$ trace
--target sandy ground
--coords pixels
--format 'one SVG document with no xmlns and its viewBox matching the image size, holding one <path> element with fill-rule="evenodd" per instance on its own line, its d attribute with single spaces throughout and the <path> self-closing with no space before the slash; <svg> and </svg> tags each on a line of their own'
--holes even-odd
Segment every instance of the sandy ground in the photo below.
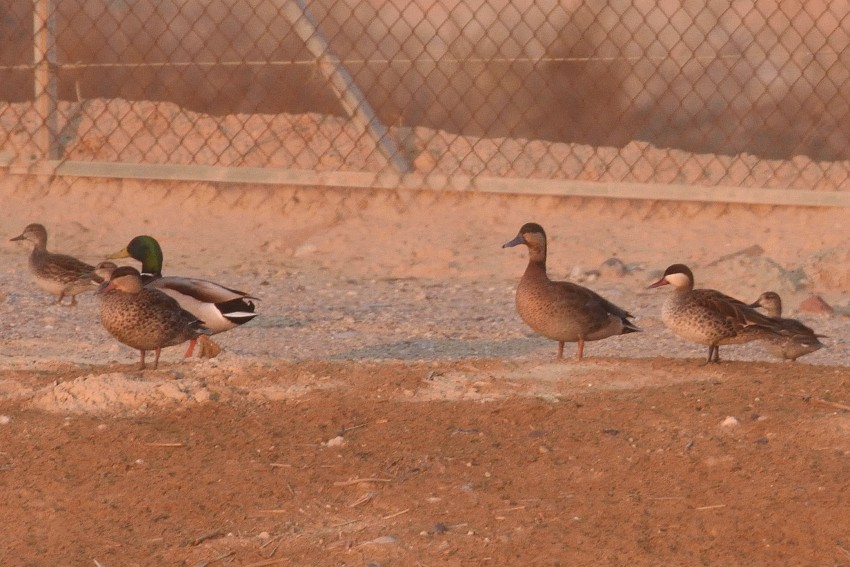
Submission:
<svg viewBox="0 0 850 567">
<path fill-rule="evenodd" d="M 256 565 L 765 564 L 850 565 L 850 539 L 840 519 L 849 505 L 845 470 L 850 447 L 847 299 L 850 282 L 845 211 L 572 199 L 25 178 L 0 177 L 0 234 L 15 237 L 28 222 L 43 222 L 50 233 L 49 248 L 95 262 L 144 232 L 156 236 L 165 250 L 165 273 L 209 278 L 259 295 L 261 316 L 246 326 L 216 337 L 224 350 L 215 360 L 183 360 L 181 347 L 165 350 L 159 371 L 135 372 L 137 353 L 115 341 L 100 327 L 95 297 L 83 294 L 77 308 L 60 307 L 31 284 L 26 268 L 27 246 L 10 242 L 0 245 L 0 474 L 7 497 L 0 509 L 3 564 L 62 565 Z M 793 364 L 775 362 L 757 345 L 724 348 L 722 365 L 703 366 L 704 349 L 677 339 L 659 321 L 665 291 L 645 288 L 666 266 L 679 261 L 691 265 L 700 284 L 750 300 L 769 287 L 783 294 L 789 313 L 829 336 L 828 347 Z M 645 332 L 588 344 L 584 363 L 554 362 L 555 344 L 530 333 L 513 310 L 513 291 L 527 261 L 524 250 L 499 248 L 527 221 L 541 222 L 550 235 L 550 275 L 576 278 L 632 311 Z M 816 293 L 837 309 L 831 317 L 798 312 L 799 303 Z M 623 277 L 594 271 L 614 256 L 630 269 Z"/>
</svg>

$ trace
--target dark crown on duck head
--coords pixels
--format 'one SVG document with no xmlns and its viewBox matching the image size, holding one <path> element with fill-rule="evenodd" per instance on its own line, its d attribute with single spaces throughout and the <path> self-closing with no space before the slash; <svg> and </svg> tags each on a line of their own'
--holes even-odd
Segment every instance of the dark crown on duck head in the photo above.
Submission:
<svg viewBox="0 0 850 567">
<path fill-rule="evenodd" d="M 123 277 L 127 276 L 131 276 L 140 277 L 139 271 L 133 267 L 129 266 L 123 266 L 117 268 L 113 270 L 110 277 L 110 281 Z"/>
<path fill-rule="evenodd" d="M 520 234 L 535 233 L 540 233 L 545 235 L 545 232 L 541 225 L 534 223 L 525 223 L 521 228 L 519 232 Z"/>
<path fill-rule="evenodd" d="M 675 274 L 683 274 L 689 277 L 693 282 L 693 274 L 691 270 L 687 266 L 683 264 L 674 264 L 665 269 L 664 276 Z"/>
</svg>

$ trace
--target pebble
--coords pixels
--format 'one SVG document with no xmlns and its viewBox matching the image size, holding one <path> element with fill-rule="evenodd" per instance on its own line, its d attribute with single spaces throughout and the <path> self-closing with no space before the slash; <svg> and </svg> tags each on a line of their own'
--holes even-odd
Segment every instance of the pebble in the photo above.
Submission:
<svg viewBox="0 0 850 567">
<path fill-rule="evenodd" d="M 336 447 L 345 445 L 345 439 L 341 436 L 337 436 L 324 443 L 328 447 Z"/>
<path fill-rule="evenodd" d="M 800 303 L 799 310 L 802 312 L 817 314 L 828 315 L 832 314 L 835 309 L 819 296 L 815 295 L 814 294 Z"/>
<path fill-rule="evenodd" d="M 738 426 L 741 422 L 736 418 L 732 416 L 727 416 L 721 424 L 722 427 L 731 427 Z"/>
<path fill-rule="evenodd" d="M 621 278 L 626 275 L 627 271 L 628 271 L 626 265 L 619 258 L 613 257 L 603 262 L 598 269 L 599 276 L 602 278 L 607 278 L 616 279 Z"/>
</svg>

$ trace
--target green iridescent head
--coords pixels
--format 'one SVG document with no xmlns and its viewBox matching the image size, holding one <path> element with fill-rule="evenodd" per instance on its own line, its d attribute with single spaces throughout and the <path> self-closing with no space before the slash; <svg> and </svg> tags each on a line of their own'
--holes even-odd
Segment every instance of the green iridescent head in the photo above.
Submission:
<svg viewBox="0 0 850 567">
<path fill-rule="evenodd" d="M 161 276 L 163 261 L 163 255 L 162 250 L 158 242 L 152 236 L 142 235 L 132 239 L 126 248 L 110 256 L 110 259 L 131 257 L 141 262 L 142 266 L 141 272 L 144 274 L 150 274 L 156 276 Z"/>
</svg>

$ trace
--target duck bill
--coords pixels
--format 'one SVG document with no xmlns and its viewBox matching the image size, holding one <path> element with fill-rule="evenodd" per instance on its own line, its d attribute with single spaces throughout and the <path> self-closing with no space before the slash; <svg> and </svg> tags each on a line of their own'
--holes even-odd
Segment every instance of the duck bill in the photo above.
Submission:
<svg viewBox="0 0 850 567">
<path fill-rule="evenodd" d="M 760 302 L 758 301 L 755 302 L 747 305 L 749 306 L 747 307 L 753 308 L 757 308 L 761 307 Z"/>
<path fill-rule="evenodd" d="M 502 248 L 513 247 L 522 244 L 524 244 L 524 240 L 522 236 L 523 235 L 517 235 L 515 238 L 507 242 L 502 245 Z"/>
<path fill-rule="evenodd" d="M 96 295 L 103 294 L 114 288 L 114 287 L 111 282 L 107 281 L 105 281 L 100 284 L 95 292 Z"/>
<path fill-rule="evenodd" d="M 669 283 L 663 276 L 661 279 L 649 285 L 647 289 L 655 288 L 660 287 L 666 285 L 670 284 Z"/>
<path fill-rule="evenodd" d="M 117 259 L 127 258 L 131 256 L 126 248 L 125 248 L 124 248 L 112 254 L 107 257 L 108 260 Z"/>
<path fill-rule="evenodd" d="M 22 234 L 18 236 L 10 239 L 10 243 L 12 241 L 20 241 L 25 240 L 25 236 L 26 235 Z"/>
</svg>

